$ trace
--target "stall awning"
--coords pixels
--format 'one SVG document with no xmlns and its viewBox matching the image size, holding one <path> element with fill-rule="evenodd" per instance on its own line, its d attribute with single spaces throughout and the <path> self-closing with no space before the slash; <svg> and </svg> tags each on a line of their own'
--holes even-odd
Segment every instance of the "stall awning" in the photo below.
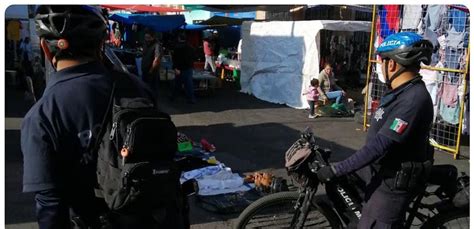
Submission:
<svg viewBox="0 0 474 229">
<path fill-rule="evenodd" d="M 218 16 L 234 18 L 242 19 L 247 20 L 252 20 L 256 18 L 256 12 L 254 11 L 252 12 L 217 12 L 213 13 L 213 16 Z"/>
<path fill-rule="evenodd" d="M 182 12 L 186 10 L 166 7 L 151 6 L 145 5 L 101 5 L 102 7 L 107 8 L 111 10 L 125 10 L 133 12 L 150 12 L 157 13 L 176 12 Z"/>
<path fill-rule="evenodd" d="M 303 5 L 184 5 L 187 10 L 205 10 L 213 12 L 242 12 L 261 11 L 284 12 L 286 12 L 292 8 L 294 8 Z"/>
<path fill-rule="evenodd" d="M 218 16 L 213 16 L 213 17 L 200 23 L 197 24 L 202 25 L 209 25 L 213 26 L 224 25 L 231 25 L 229 26 L 236 25 L 241 25 L 245 20 L 243 19 L 226 17 Z"/>
<path fill-rule="evenodd" d="M 185 24 L 180 27 L 180 29 L 189 30 L 204 30 L 210 28 L 210 26 L 205 25 L 189 24 Z"/>
<path fill-rule="evenodd" d="M 173 30 L 178 28 L 185 24 L 185 19 L 183 15 L 160 15 L 138 14 L 115 14 L 111 16 L 108 19 L 120 22 L 126 24 L 134 24 L 134 23 L 142 25 L 148 27 L 153 30 L 157 32 L 165 32 Z"/>
</svg>

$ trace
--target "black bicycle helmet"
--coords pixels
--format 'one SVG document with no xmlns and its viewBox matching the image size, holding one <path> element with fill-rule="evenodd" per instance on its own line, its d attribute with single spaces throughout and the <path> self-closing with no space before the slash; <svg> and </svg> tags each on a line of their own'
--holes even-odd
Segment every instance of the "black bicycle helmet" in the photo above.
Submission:
<svg viewBox="0 0 474 229">
<path fill-rule="evenodd" d="M 381 45 L 377 49 L 377 54 L 383 58 L 387 58 L 392 59 L 396 62 L 404 66 L 418 65 L 421 63 L 428 65 L 431 63 L 431 56 L 433 52 L 433 45 L 429 40 L 423 39 L 423 37 L 413 32 L 402 32 L 394 34 L 387 37 Z"/>
<path fill-rule="evenodd" d="M 108 23 L 103 11 L 98 7 L 83 5 L 40 5 L 36 11 L 35 21 L 37 34 L 42 38 L 51 41 L 62 39 L 67 39 L 70 48 L 78 50 L 96 45 L 107 37 L 107 33 Z"/>
</svg>

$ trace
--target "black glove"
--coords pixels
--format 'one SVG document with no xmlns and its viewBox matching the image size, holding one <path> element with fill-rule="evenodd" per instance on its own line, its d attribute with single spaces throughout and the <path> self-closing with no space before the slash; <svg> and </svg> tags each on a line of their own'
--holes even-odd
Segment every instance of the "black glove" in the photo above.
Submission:
<svg viewBox="0 0 474 229">
<path fill-rule="evenodd" d="M 331 180 L 331 179 L 335 177 L 335 172 L 333 167 L 331 166 L 327 166 L 323 167 L 317 171 L 317 176 L 320 182 L 327 182 Z"/>
</svg>

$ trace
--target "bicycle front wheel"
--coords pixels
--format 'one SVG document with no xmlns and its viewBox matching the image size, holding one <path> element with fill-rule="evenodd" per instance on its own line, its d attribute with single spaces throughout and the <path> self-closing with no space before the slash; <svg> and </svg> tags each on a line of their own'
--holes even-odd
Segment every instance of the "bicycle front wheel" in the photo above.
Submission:
<svg viewBox="0 0 474 229">
<path fill-rule="evenodd" d="M 290 228 L 292 219 L 296 211 L 294 208 L 299 196 L 298 192 L 281 192 L 266 196 L 256 201 L 246 208 L 240 215 L 236 223 L 236 229 L 255 228 Z M 312 204 L 304 224 L 304 228 L 339 228 L 338 219 L 336 215 L 331 210 L 317 204 L 317 200 Z"/>
<path fill-rule="evenodd" d="M 456 209 L 451 211 L 436 215 L 432 218 L 431 218 L 421 227 L 424 229 L 469 229 L 469 209 L 467 208 L 462 208 L 460 209 Z"/>
</svg>

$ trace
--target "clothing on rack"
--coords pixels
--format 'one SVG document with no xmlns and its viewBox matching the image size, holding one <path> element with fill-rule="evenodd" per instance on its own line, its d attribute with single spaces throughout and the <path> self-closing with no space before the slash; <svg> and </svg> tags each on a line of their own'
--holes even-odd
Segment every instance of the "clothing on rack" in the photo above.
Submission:
<svg viewBox="0 0 474 229">
<path fill-rule="evenodd" d="M 387 11 L 386 21 L 387 21 L 388 26 L 389 30 L 391 30 L 397 32 L 398 32 L 400 25 L 399 27 L 400 17 L 400 5 L 386 5 L 384 6 Z"/>
<path fill-rule="evenodd" d="M 454 125 L 460 124 L 459 123 L 460 108 L 459 103 L 456 103 L 455 106 L 449 106 L 447 105 L 443 102 L 441 102 L 439 109 L 439 113 L 442 119 L 447 122 Z"/>
<path fill-rule="evenodd" d="M 453 107 L 458 103 L 458 89 L 457 85 L 444 81 L 442 84 L 440 92 L 441 94 L 441 99 L 442 103 L 446 105 L 446 106 Z"/>
<path fill-rule="evenodd" d="M 404 30 L 414 30 L 418 28 L 420 23 L 422 23 L 421 19 L 422 15 L 422 6 L 420 5 L 404 5 L 403 9 L 402 28 Z"/>
<path fill-rule="evenodd" d="M 449 47 L 446 49 L 445 56 L 445 61 L 444 65 L 447 68 L 456 70 L 460 68 L 460 64 L 462 55 L 463 54 L 463 50 L 455 49 Z M 448 72 L 448 79 L 453 82 L 458 81 L 459 79 L 459 73 L 452 72 Z"/>
<path fill-rule="evenodd" d="M 400 14 L 399 9 L 399 5 L 385 5 L 380 7 L 378 11 L 378 19 L 376 27 L 377 29 L 377 34 L 381 36 L 383 39 L 388 36 L 394 33 L 398 32 L 399 28 Z"/>
<path fill-rule="evenodd" d="M 426 10 L 426 14 L 424 20 L 425 23 L 427 27 L 433 31 L 438 31 L 442 26 L 443 17 L 447 11 L 447 9 L 446 5 L 428 5 Z"/>
<path fill-rule="evenodd" d="M 463 49 L 465 46 L 464 42 L 466 33 L 464 32 L 457 32 L 454 27 L 448 31 L 448 35 L 446 38 L 446 45 L 448 48 L 457 49 Z"/>
<path fill-rule="evenodd" d="M 442 78 L 443 74 L 442 72 L 433 70 L 425 69 L 421 69 L 419 73 L 422 77 L 422 79 L 425 83 L 427 89 L 431 97 L 434 106 L 436 106 L 437 105 L 438 83 Z M 438 62 L 435 66 L 435 67 L 439 68 L 443 68 L 442 62 Z"/>
<path fill-rule="evenodd" d="M 448 12 L 448 16 L 450 25 L 458 32 L 462 32 L 466 31 L 466 28 L 468 16 L 467 13 L 460 10 L 456 8 L 450 7 L 449 6 Z"/>
<path fill-rule="evenodd" d="M 430 66 L 437 68 L 445 68 L 453 70 L 462 70 L 467 68 L 467 49 L 469 42 L 469 13 L 465 7 L 457 5 L 407 5 L 399 6 L 387 5 L 377 7 L 376 34 L 374 41 L 374 48 L 378 47 L 388 35 L 401 31 L 411 31 L 422 35 L 426 39 L 432 42 L 434 48 Z M 434 110 L 432 138 L 434 136 L 440 145 L 451 147 L 456 145 L 462 99 L 469 100 L 464 95 L 463 73 L 456 72 L 421 69 L 420 73 L 433 102 Z M 462 122 L 463 133 L 469 133 L 469 127 L 468 101 L 465 101 Z M 374 64 L 372 73 L 383 77 L 380 66 Z M 376 98 L 379 92 L 372 91 L 369 95 L 369 100 Z M 371 78 L 377 80 L 377 76 Z M 373 104 L 369 103 L 368 108 Z"/>
</svg>

